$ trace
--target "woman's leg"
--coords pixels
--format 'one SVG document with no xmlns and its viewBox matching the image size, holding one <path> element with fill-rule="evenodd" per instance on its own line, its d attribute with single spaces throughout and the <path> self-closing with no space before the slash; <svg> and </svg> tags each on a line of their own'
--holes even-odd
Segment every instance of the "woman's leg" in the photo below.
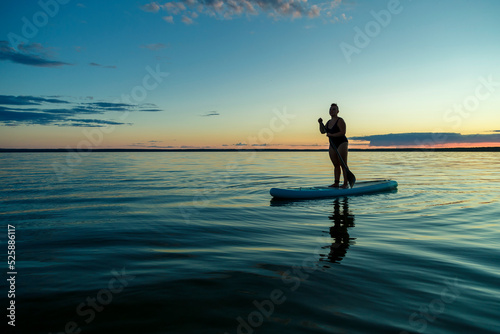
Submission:
<svg viewBox="0 0 500 334">
<path fill-rule="evenodd" d="M 335 150 L 331 147 L 329 149 L 329 155 L 331 160 L 334 167 L 334 184 L 330 185 L 338 188 L 339 184 L 340 177 L 341 171 L 341 165 L 337 154 Z"/>
<path fill-rule="evenodd" d="M 346 166 L 347 166 L 348 150 L 348 143 L 346 142 L 339 145 L 338 150 L 339 153 Z M 343 164 L 341 165 L 344 181 L 343 188 L 347 188 L 349 185 L 348 186 L 348 181 L 346 169 L 345 169 Z"/>
</svg>

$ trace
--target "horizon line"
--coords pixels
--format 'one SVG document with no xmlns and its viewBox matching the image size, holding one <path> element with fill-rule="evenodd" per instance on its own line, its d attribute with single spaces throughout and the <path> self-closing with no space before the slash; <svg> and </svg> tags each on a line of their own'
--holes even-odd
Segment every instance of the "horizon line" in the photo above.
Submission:
<svg viewBox="0 0 500 334">
<path fill-rule="evenodd" d="M 186 148 L 182 149 L 178 148 L 167 149 L 163 148 L 100 148 L 92 149 L 64 148 L 0 148 L 0 153 L 31 153 L 83 152 L 87 153 L 96 152 L 257 152 L 324 152 L 329 150 L 327 148 L 309 149 L 288 149 L 266 148 L 245 148 L 241 149 L 229 148 Z M 459 151 L 464 152 L 500 152 L 500 146 L 495 147 L 441 147 L 433 148 L 431 147 L 425 148 L 353 148 L 349 149 L 350 152 L 405 152 L 426 151 L 455 152 Z"/>
</svg>

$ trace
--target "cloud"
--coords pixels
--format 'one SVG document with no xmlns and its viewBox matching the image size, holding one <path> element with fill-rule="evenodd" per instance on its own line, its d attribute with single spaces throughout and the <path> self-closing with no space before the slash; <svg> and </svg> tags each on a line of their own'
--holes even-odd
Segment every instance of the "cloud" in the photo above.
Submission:
<svg viewBox="0 0 500 334">
<path fill-rule="evenodd" d="M 6 41 L 0 41 L 0 60 L 6 60 L 25 65 L 41 67 L 56 67 L 74 65 L 69 63 L 54 60 L 50 60 L 51 56 L 50 55 L 52 49 L 48 48 L 44 48 L 41 44 L 37 43 L 25 44 L 20 44 L 17 50 L 10 46 L 10 44 Z"/>
<path fill-rule="evenodd" d="M 199 115 L 203 117 L 215 116 L 219 116 L 220 114 L 216 111 L 210 111 L 202 115 Z"/>
<path fill-rule="evenodd" d="M 159 144 L 163 143 L 163 141 L 151 140 L 150 141 L 144 142 L 139 142 L 133 143 L 127 146 L 138 148 L 142 148 L 145 149 L 149 148 L 166 149 L 172 149 L 176 147 L 172 146 L 168 145 L 169 146 L 159 145 Z"/>
<path fill-rule="evenodd" d="M 158 112 L 162 111 L 162 110 L 158 108 L 155 104 L 150 103 L 147 103 L 139 105 L 140 109 L 139 111 L 144 112 Z"/>
<path fill-rule="evenodd" d="M 452 144 L 472 144 L 479 143 L 496 142 L 500 144 L 500 133 L 490 134 L 475 134 L 465 135 L 458 133 L 402 133 L 394 134 L 389 134 L 351 137 L 351 139 L 356 140 L 369 141 L 369 145 L 374 147 L 391 146 L 430 146 Z"/>
<path fill-rule="evenodd" d="M 26 111 L 22 112 L 0 106 L 0 124 L 10 126 L 15 126 L 20 124 L 29 125 L 37 124 L 40 125 L 50 125 L 62 120 L 61 116 L 57 115 Z"/>
<path fill-rule="evenodd" d="M 160 8 L 160 6 L 155 2 L 151 2 L 153 3 L 146 4 L 140 7 L 141 9 L 142 10 L 146 12 L 158 12 Z"/>
<path fill-rule="evenodd" d="M 313 18 L 319 16 L 320 14 L 321 9 L 316 5 L 313 5 L 307 15 L 308 15 L 309 18 Z"/>
<path fill-rule="evenodd" d="M 117 67 L 113 65 L 103 65 L 93 62 L 89 63 L 90 66 L 98 67 L 107 68 L 111 68 L 115 69 Z"/>
<path fill-rule="evenodd" d="M 190 25 L 188 24 L 193 24 L 194 21 L 190 18 L 186 16 L 183 16 L 181 21 L 184 22 L 184 23 Z"/>
<path fill-rule="evenodd" d="M 0 125 L 8 126 L 33 125 L 69 126 L 80 127 L 102 127 L 110 125 L 133 125 L 129 123 L 118 122 L 106 119 L 88 118 L 92 115 L 103 115 L 112 112 L 157 112 L 161 111 L 155 104 L 146 104 L 136 105 L 118 102 L 81 102 L 64 99 L 47 97 L 21 96 L 0 95 Z"/>
<path fill-rule="evenodd" d="M 61 124 L 56 124 L 54 125 L 63 126 L 84 127 L 103 127 L 109 125 L 133 125 L 130 123 L 126 123 L 106 120 L 92 119 L 70 119 L 68 120 L 64 120 L 66 121 Z"/>
<path fill-rule="evenodd" d="M 16 96 L 4 95 L 0 95 L 0 105 L 39 105 L 43 103 L 67 103 L 69 102 L 59 99 L 51 99 L 39 97 L 31 96 Z"/>
<path fill-rule="evenodd" d="M 143 48 L 155 51 L 156 50 L 164 49 L 168 46 L 162 43 L 156 43 L 154 44 L 141 45 L 140 47 Z"/>
<path fill-rule="evenodd" d="M 343 13 L 339 16 L 332 15 L 332 13 L 326 14 L 328 15 L 326 16 L 330 18 L 329 21 L 332 23 L 348 22 L 348 21 L 352 20 L 352 16 L 347 16 L 345 15 L 347 14 Z"/>
<path fill-rule="evenodd" d="M 169 23 L 172 23 L 173 25 L 174 21 L 173 16 L 164 16 L 162 19 Z"/>
<path fill-rule="evenodd" d="M 231 19 L 238 16 L 247 15 L 255 15 L 266 14 L 270 17 L 277 19 L 284 17 L 288 17 L 293 19 L 307 17 L 312 19 L 323 15 L 332 15 L 332 11 L 341 4 L 342 0 L 337 0 L 321 1 L 315 4 L 310 5 L 307 0 L 181 0 L 177 1 L 171 1 L 164 4 L 153 2 L 140 7 L 143 11 L 156 13 L 162 10 L 170 14 L 162 18 L 169 23 L 174 23 L 174 16 L 182 15 L 181 21 L 187 24 L 192 24 L 194 19 L 201 15 L 223 19 Z"/>
</svg>

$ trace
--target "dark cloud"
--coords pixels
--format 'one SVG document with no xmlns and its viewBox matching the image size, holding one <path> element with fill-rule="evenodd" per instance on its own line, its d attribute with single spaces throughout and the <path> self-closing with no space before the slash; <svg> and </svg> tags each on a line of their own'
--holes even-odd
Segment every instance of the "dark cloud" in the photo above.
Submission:
<svg viewBox="0 0 500 334">
<path fill-rule="evenodd" d="M 123 125 L 131 123 L 118 122 L 105 120 L 93 119 L 86 119 L 68 118 L 67 115 L 54 113 L 37 112 L 27 111 L 16 111 L 9 109 L 0 106 L 0 124 L 7 126 L 30 125 L 44 125 L 48 126 L 51 125 L 60 126 L 83 127 L 102 127 L 110 125 Z"/>
<path fill-rule="evenodd" d="M 51 99 L 39 97 L 31 96 L 18 96 L 0 95 L 0 105 L 39 105 L 43 103 L 59 103 L 63 104 L 68 102 L 63 100 L 57 99 Z"/>
<path fill-rule="evenodd" d="M 219 116 L 220 114 L 216 111 L 210 111 L 202 115 L 199 115 L 203 117 L 215 116 Z"/>
<path fill-rule="evenodd" d="M 0 41 L 0 60 L 8 60 L 20 64 L 32 66 L 43 67 L 57 67 L 69 65 L 74 65 L 69 63 L 54 60 L 50 60 L 50 56 L 48 54 L 49 49 L 43 47 L 40 43 L 26 44 L 20 44 L 17 50 L 10 46 L 10 44 L 6 41 Z"/>
<path fill-rule="evenodd" d="M 166 149 L 171 149 L 176 147 L 168 145 L 167 146 L 163 145 L 158 145 L 164 142 L 163 141 L 153 140 L 149 140 L 151 141 L 143 142 L 139 142 L 131 144 L 128 146 L 139 148 L 147 149 L 147 148 Z"/>
<path fill-rule="evenodd" d="M 140 47 L 143 48 L 155 51 L 157 50 L 164 49 L 168 46 L 162 43 L 156 43 L 154 44 L 141 45 Z"/>
<path fill-rule="evenodd" d="M 40 43 L 20 44 L 17 46 L 17 50 L 11 46 L 8 41 L 0 41 L 0 60 L 6 60 L 25 65 L 41 67 L 57 67 L 75 65 L 73 64 L 52 59 L 53 48 L 49 48 L 43 47 Z M 103 65 L 93 62 L 89 63 L 90 66 L 115 69 L 117 67 L 113 65 Z M 75 51 L 79 52 L 83 49 L 80 47 L 75 47 Z"/>
<path fill-rule="evenodd" d="M 131 125 L 130 123 L 116 122 L 117 121 L 88 118 L 91 115 L 102 115 L 111 112 L 157 112 L 161 111 L 155 104 L 149 104 L 136 105 L 118 102 L 75 102 L 67 99 L 27 96 L 20 96 L 0 95 L 0 125 L 10 126 L 27 125 L 53 125 L 58 126 L 101 127 L 111 125 Z M 82 115 L 86 118 L 77 118 Z"/>
<path fill-rule="evenodd" d="M 14 126 L 22 124 L 27 125 L 51 125 L 64 119 L 62 116 L 54 114 L 48 114 L 36 112 L 27 111 L 19 112 L 12 109 L 7 108 L 0 106 L 0 124 L 10 126 Z"/>
<path fill-rule="evenodd" d="M 145 103 L 145 104 L 140 105 L 141 110 L 139 111 L 148 112 L 158 112 L 162 111 L 154 104 L 149 103 Z"/>
<path fill-rule="evenodd" d="M 113 65 L 103 65 L 96 63 L 92 62 L 88 64 L 91 66 L 97 67 L 108 68 L 113 68 L 113 69 L 117 67 Z"/>
<path fill-rule="evenodd" d="M 500 143 L 500 133 L 490 134 L 475 134 L 465 135 L 458 133 L 399 133 L 397 134 L 389 134 L 366 136 L 351 137 L 351 139 L 356 140 L 370 141 L 370 146 L 380 147 L 381 146 L 418 146 L 427 145 L 431 146 L 435 145 L 452 144 L 473 143 L 496 142 Z"/>
<path fill-rule="evenodd" d="M 83 126 L 100 127 L 110 125 L 131 125 L 131 123 L 125 123 L 113 121 L 106 120 L 92 119 L 68 119 L 65 124 L 59 125 L 62 126 Z"/>
</svg>

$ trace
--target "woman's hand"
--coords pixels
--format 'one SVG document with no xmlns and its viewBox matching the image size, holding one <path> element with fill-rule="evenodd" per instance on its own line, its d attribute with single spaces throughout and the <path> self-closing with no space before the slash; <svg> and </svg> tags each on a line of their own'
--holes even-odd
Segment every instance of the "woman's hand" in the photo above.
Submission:
<svg viewBox="0 0 500 334">
<path fill-rule="evenodd" d="M 322 123 L 323 122 L 322 118 L 319 118 L 318 121 L 318 123 Z"/>
</svg>

